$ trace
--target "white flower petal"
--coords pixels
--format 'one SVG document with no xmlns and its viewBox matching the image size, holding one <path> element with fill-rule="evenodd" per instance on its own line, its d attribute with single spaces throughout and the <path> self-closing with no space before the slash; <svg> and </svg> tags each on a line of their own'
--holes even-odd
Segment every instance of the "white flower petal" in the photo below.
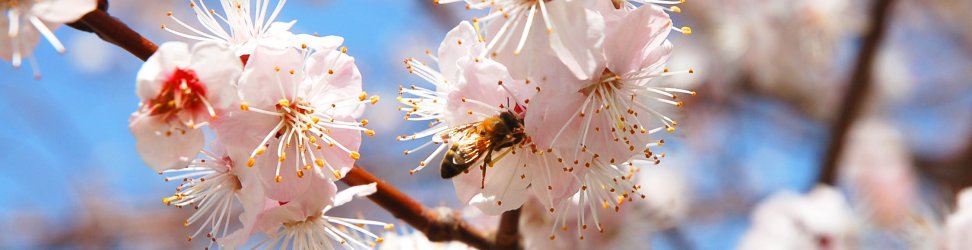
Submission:
<svg viewBox="0 0 972 250">
<path fill-rule="evenodd" d="M 451 81 L 459 78 L 460 70 L 457 64 L 460 58 L 467 57 L 476 57 L 484 49 L 484 45 L 478 40 L 473 26 L 468 21 L 464 21 L 448 32 L 438 48 L 438 53 L 439 69 L 441 74 Z"/>
<path fill-rule="evenodd" d="M 86 14 L 94 10 L 97 6 L 97 0 L 48 0 L 44 1 L 36 1 L 31 7 L 31 12 L 38 17 L 45 21 L 63 24 L 76 21 Z"/>
<path fill-rule="evenodd" d="M 136 140 L 136 148 L 142 158 L 148 166 L 159 172 L 169 169 L 174 169 L 186 167 L 190 161 L 196 157 L 204 145 L 204 135 L 199 129 L 190 129 L 177 122 L 169 123 L 162 121 L 160 116 L 152 116 L 136 113 L 132 117 L 130 128 Z"/>
<path fill-rule="evenodd" d="M 373 194 L 377 191 L 376 183 L 372 183 L 368 184 L 360 185 L 349 187 L 339 192 L 334 196 L 333 201 L 332 207 L 340 206 L 346 203 L 351 201 L 355 197 L 364 197 Z"/>
<path fill-rule="evenodd" d="M 192 51 L 192 61 L 187 67 L 195 71 L 200 81 L 206 88 L 206 96 L 210 104 L 217 109 L 224 109 L 234 104 L 238 104 L 237 98 L 238 98 L 237 92 L 234 86 L 237 82 L 242 70 L 243 66 L 239 57 L 235 56 L 233 52 L 220 44 L 212 42 L 201 42 L 194 45 Z"/>
<path fill-rule="evenodd" d="M 314 83 L 306 83 L 302 86 L 309 88 L 303 91 L 309 93 L 310 101 L 316 105 L 327 107 L 336 104 L 335 108 L 329 108 L 319 111 L 332 116 L 345 115 L 360 116 L 365 108 L 363 104 L 348 105 L 347 101 L 355 101 L 354 97 L 362 93 L 362 76 L 355 64 L 354 58 L 336 50 L 326 50 L 313 53 L 308 60 L 305 69 L 308 75 L 306 79 Z"/>
</svg>

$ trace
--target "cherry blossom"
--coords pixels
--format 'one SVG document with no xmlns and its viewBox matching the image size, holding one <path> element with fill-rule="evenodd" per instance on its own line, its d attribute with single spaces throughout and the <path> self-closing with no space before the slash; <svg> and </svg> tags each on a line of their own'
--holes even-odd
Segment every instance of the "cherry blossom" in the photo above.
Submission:
<svg viewBox="0 0 972 250">
<path fill-rule="evenodd" d="M 676 94 L 695 95 L 692 91 L 675 88 L 653 86 L 654 79 L 674 74 L 689 73 L 693 71 L 670 72 L 664 67 L 673 46 L 666 38 L 672 29 L 670 20 L 665 12 L 657 8 L 641 7 L 613 21 L 617 25 L 611 25 L 605 38 L 605 59 L 597 62 L 602 72 L 591 80 L 579 80 L 568 75 L 556 67 L 548 67 L 544 77 L 537 83 L 544 88 L 533 100 L 531 112 L 526 115 L 527 133 L 533 135 L 534 142 L 540 147 L 554 153 L 558 161 L 567 163 L 565 170 L 580 182 L 580 191 L 575 198 L 580 205 L 578 213 L 600 207 L 619 209 L 620 204 L 642 196 L 632 178 L 637 169 L 629 160 L 646 160 L 657 164 L 663 155 L 654 153 L 649 149 L 663 144 L 664 140 L 651 140 L 652 134 L 662 131 L 674 132 L 677 122 L 663 113 L 667 107 L 678 107 L 682 105 Z M 568 203 L 558 205 L 566 208 Z M 598 214 L 593 213 L 595 222 Z"/>
<path fill-rule="evenodd" d="M 430 128 L 412 135 L 400 136 L 399 140 L 431 139 L 415 149 L 406 151 L 406 154 L 434 145 L 435 150 L 414 169 L 410 173 L 418 171 L 431 164 L 431 160 L 468 137 L 467 133 L 486 120 L 505 115 L 520 122 L 519 127 L 530 126 L 522 123 L 523 116 L 529 109 L 530 98 L 536 91 L 527 81 L 514 81 L 505 66 L 495 61 L 477 56 L 480 52 L 485 50 L 485 43 L 477 38 L 474 26 L 467 22 L 463 22 L 447 34 L 438 51 L 439 72 L 412 58 L 404 60 L 409 71 L 435 86 L 434 90 L 417 86 L 403 87 L 399 101 L 404 105 L 401 110 L 406 111 L 406 120 L 430 121 Z M 479 154 L 490 154 L 492 161 L 487 164 L 485 156 L 479 155 L 466 172 L 452 178 L 460 201 L 478 208 L 485 213 L 493 215 L 517 208 L 529 197 L 528 187 L 533 186 L 533 192 L 547 201 L 548 206 L 572 192 L 568 191 L 573 185 L 568 176 L 549 169 L 556 164 L 553 158 L 530 143 L 530 137 L 528 133 L 518 142 L 514 141 L 507 147 L 491 148 L 485 145 Z M 474 130 L 472 136 L 480 134 Z"/>
<path fill-rule="evenodd" d="M 366 196 L 376 192 L 376 183 L 351 187 L 336 193 L 332 182 L 327 182 L 330 186 L 323 189 L 312 189 L 324 192 L 323 197 L 313 194 L 321 194 L 317 193 L 306 194 L 303 198 L 310 200 L 327 201 L 325 202 L 311 202 L 301 205 L 290 203 L 270 208 L 262 212 L 255 225 L 257 229 L 266 232 L 268 238 L 258 243 L 257 247 L 276 248 L 285 249 L 289 247 L 296 249 L 335 249 L 339 246 L 354 248 L 372 249 L 376 243 L 381 243 L 383 239 L 369 230 L 367 226 L 374 226 L 389 230 L 393 228 L 392 224 L 369 220 L 344 218 L 331 216 L 327 214 L 331 209 L 349 202 L 355 197 Z M 324 205 L 322 208 L 315 205 Z"/>
<path fill-rule="evenodd" d="M 523 236 L 523 243 L 526 249 L 590 249 L 594 248 L 615 249 L 640 249 L 650 242 L 645 236 L 662 229 L 657 217 L 644 206 L 624 206 L 619 212 L 614 211 L 601 215 L 596 227 L 582 222 L 583 214 L 572 214 L 563 218 L 556 218 L 548 216 L 542 204 L 534 200 L 525 204 L 521 222 L 521 232 Z M 577 211 L 576 199 L 569 209 Z M 587 213 L 595 213 L 595 211 L 587 211 Z"/>
<path fill-rule="evenodd" d="M 688 192 L 680 174 L 672 170 L 654 167 L 654 162 L 637 160 L 625 164 L 611 165 L 607 168 L 592 167 L 588 169 L 570 172 L 577 178 L 582 178 L 580 190 L 570 198 L 558 204 L 555 215 L 548 219 L 533 219 L 535 224 L 530 227 L 532 237 L 536 239 L 527 243 L 540 246 L 557 245 L 561 243 L 544 243 L 539 238 L 548 238 L 552 240 L 565 237 L 567 241 L 582 240 L 571 244 L 582 249 L 592 246 L 601 246 L 618 244 L 618 246 L 637 246 L 645 243 L 639 241 L 637 235 L 643 235 L 672 226 L 687 213 Z M 603 181 L 595 176 L 601 176 L 605 174 L 602 169 L 611 169 L 617 171 L 628 171 L 626 175 L 613 177 L 611 181 Z M 633 219 L 644 223 L 624 223 Z"/>
<path fill-rule="evenodd" d="M 352 57 L 346 54 L 346 49 L 337 50 L 341 39 L 335 37 L 327 49 L 312 49 L 278 48 L 271 45 L 258 45 L 244 69 L 239 84 L 239 92 L 242 100 L 239 104 L 240 110 L 233 111 L 224 119 L 213 125 L 220 141 L 225 144 L 232 155 L 238 155 L 248 166 L 258 170 L 268 198 L 286 202 L 299 198 L 319 178 L 306 178 L 306 174 L 322 176 L 321 181 L 332 182 L 343 177 L 361 156 L 358 152 L 362 132 L 368 135 L 374 135 L 374 131 L 365 128 L 367 120 L 355 121 L 362 111 L 365 103 L 377 103 L 378 96 L 369 97 L 361 89 L 361 77 Z"/>
<path fill-rule="evenodd" d="M 538 94 L 532 107 L 536 111 L 527 117 L 528 122 L 551 124 L 551 126 L 536 126 L 535 128 L 561 127 L 553 132 L 538 132 L 537 143 L 545 147 L 561 147 L 574 148 L 570 158 L 576 158 L 577 152 L 597 148 L 602 152 L 594 152 L 610 163 L 621 162 L 640 152 L 647 154 L 646 145 L 659 144 L 660 141 L 648 142 L 649 135 L 661 131 L 674 131 L 678 123 L 662 113 L 665 107 L 679 107 L 678 94 L 694 94 L 695 92 L 674 88 L 652 86 L 654 79 L 674 74 L 689 73 L 693 71 L 670 72 L 665 66 L 673 46 L 666 38 L 672 26 L 667 14 L 654 8 L 640 8 L 619 20 L 619 25 L 614 25 L 605 40 L 605 59 L 597 63 L 601 72 L 592 80 L 577 80 L 566 77 L 553 66 L 549 72 L 544 74 L 546 81 L 541 81 L 541 85 L 548 82 L 558 86 L 550 86 Z"/>
<path fill-rule="evenodd" d="M 479 9 L 490 8 L 490 13 L 473 21 L 478 26 L 479 22 L 485 23 L 485 29 L 490 37 L 483 37 L 483 41 L 490 40 L 480 57 L 490 56 L 508 67 L 511 75 L 516 79 L 526 79 L 532 77 L 535 71 L 541 70 L 540 66 L 550 62 L 560 61 L 575 78 L 587 79 L 597 72 L 595 62 L 601 55 L 601 46 L 604 34 L 604 23 L 602 17 L 588 8 L 593 2 L 588 0 L 567 1 L 563 0 L 506 0 L 488 1 L 466 0 L 468 8 Z M 437 3 L 457 2 L 457 0 L 436 0 Z M 555 55 L 555 59 L 550 59 L 548 55 Z"/>
<path fill-rule="evenodd" d="M 616 25 L 626 25 L 622 23 L 617 22 L 629 13 L 642 8 L 652 8 L 666 12 L 681 13 L 681 9 L 678 5 L 685 1 L 665 0 L 612 0 L 610 1 L 596 1 L 592 8 L 602 15 L 605 21 L 605 27 L 612 27 Z M 674 31 L 687 35 L 692 34 L 692 29 L 686 26 L 682 27 L 675 27 L 674 25 L 670 27 Z"/>
<path fill-rule="evenodd" d="M 63 24 L 73 22 L 95 9 L 98 1 L 92 0 L 6 0 L 0 2 L 0 53 L 0 58 L 11 62 L 14 68 L 20 67 L 25 58 L 31 63 L 34 70 L 35 79 L 40 77 L 39 67 L 31 56 L 42 35 L 59 53 L 64 53 L 66 49 L 58 38 L 54 35 L 53 30 Z"/>
<path fill-rule="evenodd" d="M 207 6 L 205 1 L 190 0 L 190 7 L 199 25 L 190 24 L 177 18 L 171 11 L 166 13 L 180 28 L 174 29 L 166 25 L 161 25 L 162 29 L 179 36 L 198 41 L 209 41 L 221 43 L 235 50 L 237 55 L 245 61 L 259 43 L 265 46 L 292 47 L 309 46 L 316 49 L 323 49 L 329 44 L 334 44 L 334 37 L 319 37 L 303 34 L 295 35 L 289 31 L 297 21 L 283 22 L 275 21 L 286 3 L 286 0 L 280 0 L 271 8 L 270 4 L 271 0 L 220 0 L 218 6 Z M 216 8 L 222 9 L 222 15 L 218 13 Z"/>
<path fill-rule="evenodd" d="M 205 231 L 207 238 L 211 239 L 210 246 L 225 236 L 229 226 L 229 222 L 233 216 L 233 209 L 236 195 L 240 194 L 243 187 L 235 163 L 220 146 L 215 146 L 213 151 L 220 153 L 211 152 L 207 150 L 202 151 L 203 158 L 193 160 L 187 168 L 167 170 L 162 173 L 169 175 L 164 180 L 182 180 L 183 184 L 178 187 L 175 195 L 162 199 L 164 203 L 178 207 L 190 207 L 195 209 L 194 214 L 183 223 L 187 227 L 193 225 L 199 228 L 187 237 L 190 241 Z"/>
<path fill-rule="evenodd" d="M 132 114 L 129 126 L 136 140 L 136 147 L 146 164 L 157 171 L 186 167 L 204 146 L 204 134 L 198 128 L 221 116 L 224 110 L 235 101 L 236 95 L 233 86 L 240 73 L 241 66 L 238 59 L 224 47 L 213 43 L 198 43 L 190 50 L 184 42 L 168 42 L 161 45 L 158 51 L 144 63 L 137 76 L 136 93 L 141 101 L 140 108 Z"/>
<path fill-rule="evenodd" d="M 854 215 L 845 198 L 838 190 L 827 186 L 818 186 L 805 196 L 786 191 L 773 195 L 757 206 L 752 216 L 750 230 L 743 237 L 738 248 L 743 250 L 760 249 L 855 249 L 855 243 L 858 221 Z"/>
</svg>

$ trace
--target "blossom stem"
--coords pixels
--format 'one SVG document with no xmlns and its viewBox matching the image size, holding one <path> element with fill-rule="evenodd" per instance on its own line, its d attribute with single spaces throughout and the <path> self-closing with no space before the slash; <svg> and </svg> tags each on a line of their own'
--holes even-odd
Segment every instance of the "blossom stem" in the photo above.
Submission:
<svg viewBox="0 0 972 250">
<path fill-rule="evenodd" d="M 404 221 L 417 230 L 423 232 L 432 242 L 453 241 L 459 241 L 479 249 L 496 249 L 494 243 L 486 238 L 485 234 L 470 227 L 453 213 L 439 211 L 427 208 L 409 197 L 386 182 L 376 177 L 360 166 L 355 166 L 348 173 L 346 177 L 340 180 L 351 186 L 377 183 L 377 191 L 368 198 L 389 212 L 395 217 Z"/>
<path fill-rule="evenodd" d="M 504 212 L 501 216 L 499 227 L 497 232 L 495 249 L 522 249 L 522 245 L 520 245 L 520 235 L 518 231 L 519 227 L 519 223 L 522 207 L 517 209 Z"/>
<path fill-rule="evenodd" d="M 376 177 L 361 167 L 355 166 L 342 181 L 352 186 L 377 183 L 377 192 L 367 197 L 392 214 L 428 236 L 429 240 L 437 242 L 448 241 L 459 241 L 476 248 L 483 249 L 495 249 L 495 243 L 487 238 L 486 234 L 471 227 L 454 213 L 444 212 L 427 208 L 409 197 L 386 182 Z M 119 20 L 111 16 L 103 10 L 95 9 L 70 26 L 77 29 L 96 33 L 102 39 L 124 49 L 144 61 L 148 59 L 159 48 L 155 44 L 148 40 Z"/>
<path fill-rule="evenodd" d="M 77 27 L 83 27 L 98 35 L 101 39 L 114 44 L 124 49 L 142 60 L 146 60 L 157 50 L 157 46 L 126 25 L 126 24 L 111 16 L 103 10 L 99 9 L 95 9 L 94 11 L 90 12 L 77 21 L 72 26 L 84 31 L 84 29 Z"/>
<path fill-rule="evenodd" d="M 879 0 L 874 2 L 871 12 L 871 25 L 862 42 L 862 46 L 857 55 L 857 60 L 853 73 L 847 86 L 847 90 L 842 100 L 840 112 L 836 118 L 830 129 L 831 133 L 817 183 L 832 185 L 836 183 L 837 167 L 840 154 L 844 149 L 848 130 L 861 112 L 865 100 L 867 100 L 873 84 L 872 79 L 873 65 L 888 25 L 893 0 Z"/>
</svg>

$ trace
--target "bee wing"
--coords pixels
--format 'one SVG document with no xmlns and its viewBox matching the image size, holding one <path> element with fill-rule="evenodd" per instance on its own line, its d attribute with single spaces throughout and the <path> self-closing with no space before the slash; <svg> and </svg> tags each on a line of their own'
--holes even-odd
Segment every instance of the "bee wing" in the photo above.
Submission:
<svg viewBox="0 0 972 250">
<path fill-rule="evenodd" d="M 475 124 L 471 124 L 456 129 L 453 133 L 450 133 L 450 142 L 454 150 L 458 157 L 452 157 L 450 160 L 453 165 L 469 165 L 479 160 L 489 149 L 492 142 L 486 138 L 482 136 L 481 132 Z"/>
</svg>

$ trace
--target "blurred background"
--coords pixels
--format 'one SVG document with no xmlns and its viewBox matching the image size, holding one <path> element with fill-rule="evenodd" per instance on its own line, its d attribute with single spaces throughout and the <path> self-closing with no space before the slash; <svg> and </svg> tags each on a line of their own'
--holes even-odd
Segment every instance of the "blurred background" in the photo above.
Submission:
<svg viewBox="0 0 972 250">
<path fill-rule="evenodd" d="M 912 235 L 902 234 L 900 218 L 919 217 L 936 224 L 954 208 L 954 193 L 972 183 L 972 15 L 971 0 L 893 0 L 880 44 L 867 44 L 863 39 L 875 22 L 872 12 L 873 0 L 814 0 L 688 0 L 674 16 L 676 26 L 691 26 L 693 35 L 672 34 L 675 49 L 670 69 L 694 69 L 695 74 L 658 80 L 662 84 L 698 91 L 678 113 L 680 130 L 665 137 L 666 145 L 656 151 L 667 156 L 647 173 L 651 193 L 679 206 L 661 206 L 673 218 L 638 240 L 657 249 L 733 249 L 750 224 L 752 209 L 763 199 L 780 190 L 805 192 L 817 185 L 837 121 L 847 118 L 849 122 L 837 162 L 836 179 L 857 214 L 868 219 L 863 241 L 880 242 L 878 249 L 913 247 Z M 128 117 L 137 107 L 133 81 L 142 61 L 93 35 L 63 27 L 55 32 L 69 50 L 60 56 L 43 40 L 35 53 L 43 78 L 35 81 L 29 65 L 14 70 L 7 62 L 0 66 L 0 197 L 0 249 L 64 248 L 69 249 L 166 249 L 204 246 L 183 240 L 189 232 L 181 226 L 189 211 L 164 206 L 159 199 L 171 195 L 178 183 L 167 183 L 140 160 L 128 129 Z M 277 21 L 298 20 L 293 32 L 342 36 L 364 77 L 364 90 L 383 99 L 364 113 L 379 136 L 365 138 L 359 164 L 428 206 L 458 206 L 451 183 L 440 179 L 436 170 L 426 170 L 412 176 L 407 174 L 428 152 L 403 156 L 402 152 L 417 145 L 393 140 L 397 136 L 421 130 L 426 124 L 404 122 L 394 100 L 399 85 L 424 84 L 419 78 L 407 74 L 401 59 L 424 56 L 425 49 L 435 50 L 445 33 L 459 22 L 485 13 L 465 10 L 461 4 L 434 6 L 431 0 L 290 0 Z M 189 15 L 188 1 L 113 0 L 108 11 L 156 43 L 183 38 L 160 31 L 159 24 L 173 24 L 164 14 Z M 851 117 L 841 117 L 862 49 L 876 45 L 868 89 L 851 98 L 861 109 Z M 336 215 L 397 222 L 389 214 L 363 199 L 336 211 Z"/>
</svg>

